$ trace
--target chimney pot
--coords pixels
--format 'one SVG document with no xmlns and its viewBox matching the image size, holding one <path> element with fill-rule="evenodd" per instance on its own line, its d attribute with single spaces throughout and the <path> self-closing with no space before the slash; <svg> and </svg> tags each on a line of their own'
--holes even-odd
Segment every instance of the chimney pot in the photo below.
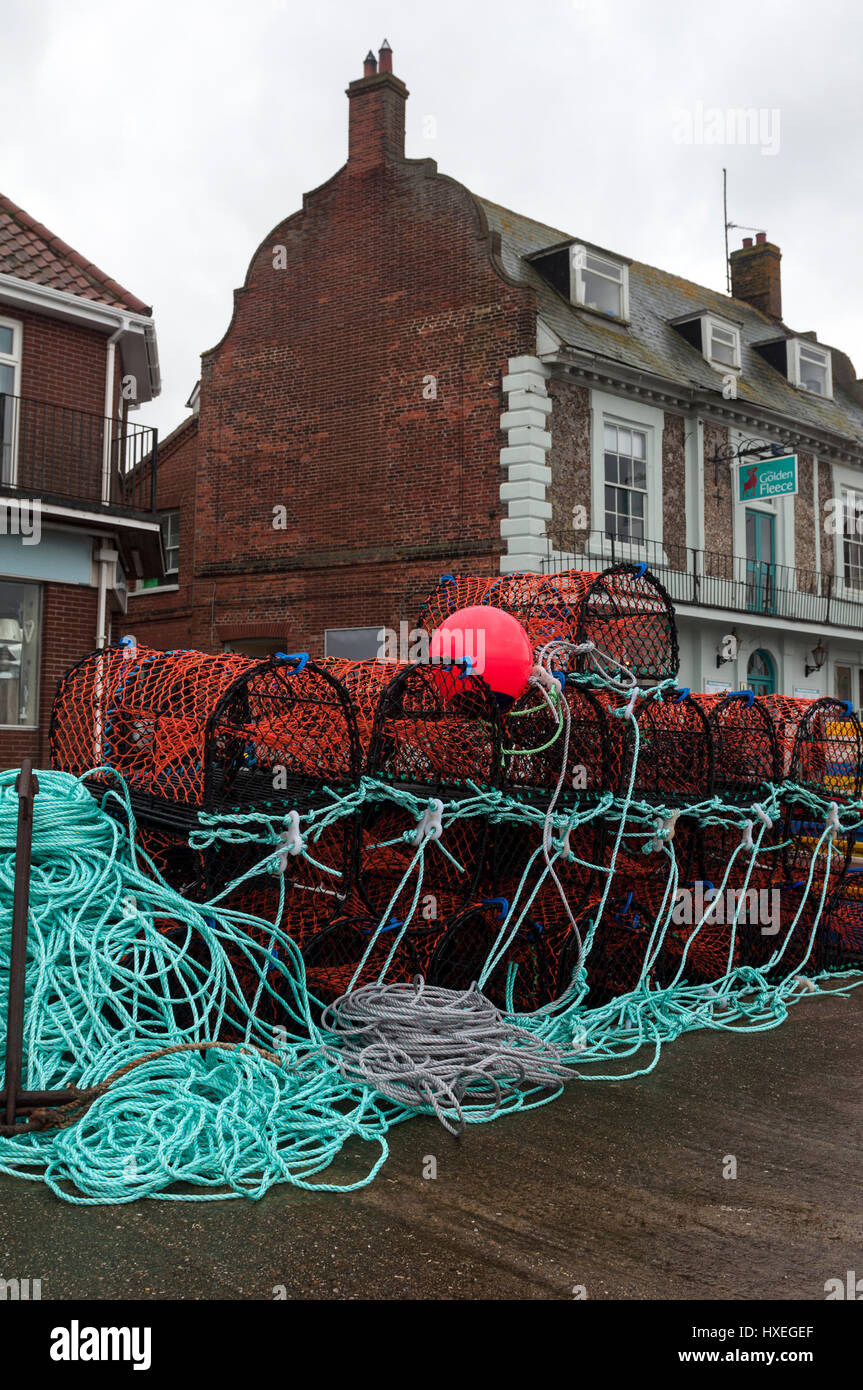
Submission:
<svg viewBox="0 0 863 1390">
<path fill-rule="evenodd" d="M 751 237 L 743 238 L 743 249 L 750 248 L 753 246 L 753 240 Z"/>
<path fill-rule="evenodd" d="M 766 232 L 758 232 L 756 235 L 756 245 L 762 245 L 766 243 Z"/>
<path fill-rule="evenodd" d="M 392 61 L 392 50 L 385 37 L 379 51 L 379 64 L 381 72 L 393 72 Z"/>
<path fill-rule="evenodd" d="M 377 60 L 373 52 L 370 49 L 364 61 L 363 75 L 367 77 L 377 74 Z"/>
</svg>

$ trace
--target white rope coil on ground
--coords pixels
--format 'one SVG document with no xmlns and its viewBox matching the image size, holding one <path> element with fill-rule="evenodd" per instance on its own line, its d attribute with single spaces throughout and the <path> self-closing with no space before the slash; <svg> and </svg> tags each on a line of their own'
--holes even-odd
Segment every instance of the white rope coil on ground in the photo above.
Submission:
<svg viewBox="0 0 863 1390">
<path fill-rule="evenodd" d="M 523 1087 L 557 1088 L 578 1074 L 564 1064 L 557 1046 L 507 1021 L 491 1001 L 475 988 L 461 992 L 427 985 L 419 975 L 412 983 L 372 983 L 340 997 L 323 1012 L 322 1026 L 336 1035 L 337 1048 L 324 1045 L 323 1052 L 348 1076 L 358 1076 L 385 1096 L 403 1105 L 431 1109 L 449 1132 L 460 1135 L 466 1123 L 463 1102 L 468 1101 L 473 1117 L 494 1118 Z"/>
</svg>

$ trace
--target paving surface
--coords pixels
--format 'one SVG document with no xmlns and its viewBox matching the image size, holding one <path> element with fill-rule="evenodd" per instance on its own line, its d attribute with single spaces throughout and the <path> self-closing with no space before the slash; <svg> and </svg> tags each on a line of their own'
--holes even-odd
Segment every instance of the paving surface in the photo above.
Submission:
<svg viewBox="0 0 863 1390">
<path fill-rule="evenodd" d="M 578 1285 L 592 1298 L 824 1299 L 824 1281 L 863 1267 L 863 992 L 862 988 L 845 998 L 806 1000 L 778 1030 L 752 1035 L 692 1034 L 669 1046 L 651 1075 L 622 1083 L 575 1084 L 549 1107 L 472 1129 L 458 1142 L 425 1116 L 390 1131 L 391 1156 L 373 1185 L 350 1195 L 307 1194 L 280 1187 L 256 1204 L 240 1201 L 199 1204 L 148 1202 L 118 1207 L 75 1207 L 58 1201 L 40 1185 L 0 1176 L 0 1277 L 42 1278 L 42 1298 L 271 1299 L 280 1285 L 288 1298 L 570 1299 Z M 364 1154 L 343 1154 L 327 1176 L 358 1177 Z M 437 1178 L 423 1178 L 429 1156 L 437 1160 Z M 737 1160 L 737 1178 L 724 1178 L 730 1155 Z"/>
</svg>

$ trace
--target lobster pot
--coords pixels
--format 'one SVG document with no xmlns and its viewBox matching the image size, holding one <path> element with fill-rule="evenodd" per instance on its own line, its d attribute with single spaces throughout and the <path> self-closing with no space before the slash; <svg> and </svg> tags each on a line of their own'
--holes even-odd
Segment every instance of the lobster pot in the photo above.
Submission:
<svg viewBox="0 0 863 1390">
<path fill-rule="evenodd" d="M 113 769 L 124 777 L 136 808 L 197 807 L 203 806 L 205 774 L 204 748 L 208 719 L 220 699 L 237 678 L 259 663 L 231 654 L 212 656 L 197 652 L 162 652 L 133 645 L 94 652 L 70 671 L 59 686 L 52 713 L 51 744 L 53 767 L 79 774 L 95 766 Z M 99 786 L 112 785 L 111 773 L 98 773 L 92 781 Z"/>
<path fill-rule="evenodd" d="M 325 829 L 319 839 L 308 844 L 309 855 L 278 853 L 272 844 L 257 840 L 236 844 L 219 839 L 203 853 L 206 897 L 223 894 L 219 903 L 230 910 L 254 915 L 279 924 L 301 947 L 311 935 L 345 912 L 353 893 L 353 847 L 354 817 L 345 817 L 336 821 Z M 227 894 L 224 889 L 235 883 Z"/>
<path fill-rule="evenodd" d="M 500 719 L 495 697 L 478 676 L 454 682 L 432 667 L 411 666 L 400 670 L 383 690 L 376 714 L 369 758 L 369 774 L 376 779 L 421 798 L 448 800 L 472 795 L 470 782 L 487 789 L 500 785 Z M 400 888 L 401 881 L 416 853 L 417 820 L 403 806 L 384 800 L 366 802 L 360 815 L 356 851 L 360 890 L 367 907 L 378 919 L 386 911 L 403 920 L 416 888 L 416 870 Z M 483 866 L 488 837 L 487 817 L 481 814 L 459 820 L 445 830 L 439 845 L 434 839 L 426 844 L 423 856 L 422 906 L 427 912 L 442 902 L 464 904 L 473 894 Z"/>
<path fill-rule="evenodd" d="M 529 1014 L 556 997 L 560 956 L 566 933 L 558 933 L 554 938 L 540 921 L 525 919 L 513 936 L 511 925 L 501 935 L 505 914 L 499 903 L 487 902 L 472 905 L 451 922 L 436 948 L 428 967 L 428 983 L 457 991 L 467 990 L 478 979 L 497 940 L 510 942 L 483 986 L 483 993 L 499 1008 Z"/>
<path fill-rule="evenodd" d="M 833 971 L 856 970 L 863 968 L 863 886 L 861 869 L 854 868 L 850 871 L 834 897 L 826 917 L 823 930 L 819 933 L 817 965 L 820 969 Z"/>
<path fill-rule="evenodd" d="M 706 800 L 711 796 L 713 765 L 712 743 L 707 718 L 694 700 L 686 698 L 647 699 L 635 707 L 635 723 L 612 716 L 616 725 L 613 753 L 619 750 L 621 761 L 620 789 L 625 790 L 632 784 L 633 803 L 655 803 L 658 814 L 647 824 L 630 817 L 617 852 L 615 879 L 630 888 L 641 882 L 653 884 L 638 891 L 660 900 L 671 871 L 673 856 L 681 886 L 700 876 L 703 856 L 700 821 L 685 814 L 683 809 L 692 802 Z M 673 836 L 663 841 L 654 838 L 657 829 L 666 827 L 665 811 L 679 813 L 673 827 Z M 613 850 L 615 825 L 609 824 L 606 840 L 606 854 Z"/>
<path fill-rule="evenodd" d="M 422 937 L 422 931 L 407 932 L 397 941 L 399 922 L 387 922 L 377 935 L 378 922 L 368 915 L 336 920 L 325 930 L 312 936 L 302 949 L 309 994 L 321 1004 L 328 1005 L 347 991 L 367 951 L 369 955 L 358 974 L 354 988 L 373 983 L 382 976 L 388 982 L 408 982 L 421 972 L 421 960 L 415 943 Z"/>
<path fill-rule="evenodd" d="M 205 803 L 208 810 L 248 806 L 289 805 L 304 810 L 329 800 L 324 788 L 339 795 L 355 789 L 360 773 L 359 741 L 349 696 L 337 678 L 311 662 L 296 666 L 293 658 L 273 658 L 241 673 L 212 710 L 206 726 L 204 757 L 206 768 Z"/>
<path fill-rule="evenodd" d="M 584 961 L 588 990 L 585 1001 L 587 1008 L 599 1007 L 616 997 L 630 993 L 636 987 L 643 971 L 650 937 L 649 925 L 633 903 L 624 909 L 625 898 L 610 914 L 607 907 Z M 578 938 L 570 932 L 561 956 L 558 978 L 558 992 L 562 993 L 569 985 L 578 966 L 580 954 Z M 585 940 L 589 929 L 592 912 L 588 911 L 579 923 L 580 936 Z"/>
<path fill-rule="evenodd" d="M 252 810 L 268 812 L 277 831 L 284 822 L 285 812 L 321 810 L 355 789 L 360 775 L 360 747 L 353 710 L 347 691 L 334 674 L 312 663 L 278 660 L 256 664 L 239 676 L 221 698 L 208 720 L 205 743 L 205 807 L 212 813 Z M 298 827 L 307 838 L 307 853 L 293 855 L 286 850 L 267 869 L 254 873 L 224 898 L 225 906 L 274 920 L 281 907 L 281 924 L 299 943 L 343 912 L 352 886 L 353 817 L 336 818 L 316 837 L 309 838 L 305 825 Z M 214 892 L 256 870 L 273 846 L 254 841 L 240 845 L 218 841 L 207 853 L 207 882 Z"/>
<path fill-rule="evenodd" d="M 611 783 L 610 743 L 605 710 L 588 688 L 568 681 L 561 695 L 569 718 L 562 725 L 539 690 L 534 686 L 503 715 L 503 788 L 509 795 L 531 806 L 536 814 L 530 823 L 502 821 L 492 827 L 488 877 L 484 884 L 487 896 L 513 899 L 523 877 L 527 872 L 522 900 L 543 875 L 544 857 L 535 855 L 542 842 L 543 813 L 557 791 L 556 812 L 589 811 Z M 568 840 L 574 859 L 557 858 L 553 867 L 572 911 L 577 915 L 590 891 L 602 856 L 607 824 L 599 815 L 573 827 Z M 559 890 L 546 873 L 529 911 L 550 930 L 569 922 Z"/>
<path fill-rule="evenodd" d="M 350 704 L 357 733 L 361 773 L 367 772 L 375 717 L 383 691 L 407 664 L 376 660 L 352 661 L 346 659 L 327 657 L 316 663 L 319 668 L 337 680 L 346 693 Z"/>
<path fill-rule="evenodd" d="M 558 719 L 541 690 L 534 686 L 502 715 L 503 789 L 544 807 L 560 784 L 558 806 L 565 807 L 596 799 L 612 785 L 611 750 L 606 711 L 588 687 L 568 681 L 562 692 L 569 724 Z"/>
<path fill-rule="evenodd" d="M 201 852 L 190 849 L 188 842 L 188 829 L 174 828 L 160 824 L 151 824 L 143 820 L 136 824 L 136 848 L 148 856 L 156 870 L 174 890 L 193 900 L 200 900 L 205 894 L 205 878 L 204 857 Z"/>
<path fill-rule="evenodd" d="M 721 697 L 693 696 L 707 715 L 712 737 L 714 758 L 714 792 L 725 801 L 746 802 L 760 799 L 764 789 L 763 784 L 779 780 L 782 774 L 776 725 L 762 699 L 753 697 L 750 691 L 740 691 Z"/>
<path fill-rule="evenodd" d="M 752 804 L 765 796 L 767 785 L 776 779 L 779 757 L 775 727 L 767 711 L 749 690 L 725 695 L 696 694 L 691 697 L 707 717 L 713 746 L 713 791 L 727 807 L 740 806 L 740 820 L 754 820 L 753 839 L 757 838 L 761 828 L 752 811 Z M 761 889 L 773 883 L 782 872 L 782 860 L 775 848 L 780 842 L 781 823 L 762 834 L 759 851 L 741 850 L 732 867 L 728 885 L 734 890 L 746 881 L 747 888 Z M 712 823 L 701 827 L 702 879 L 712 886 L 719 887 L 729 860 L 741 843 L 744 834 L 742 826 Z"/>
<path fill-rule="evenodd" d="M 525 628 L 535 649 L 553 641 L 590 642 L 627 668 L 641 681 L 657 681 L 675 676 L 679 665 L 678 645 L 673 606 L 665 588 L 641 565 L 620 565 L 604 571 L 567 570 L 551 575 L 517 574 L 493 579 L 445 575 L 421 607 L 418 625 L 431 631 L 456 610 L 476 604 L 490 604 L 514 615 Z M 590 663 L 583 658 L 583 669 L 590 669 Z"/>
<path fill-rule="evenodd" d="M 787 759 L 787 776 L 790 781 L 827 800 L 836 801 L 839 810 L 860 796 L 863 743 L 860 723 L 845 702 L 825 697 L 815 701 L 795 702 L 794 737 L 789 758 L 786 750 L 779 752 L 784 764 Z M 782 837 L 788 842 L 784 851 L 785 876 L 792 882 L 807 877 L 811 860 L 826 825 L 825 817 L 792 796 L 786 804 Z M 833 838 L 829 873 L 838 885 L 850 864 L 856 834 L 853 829 L 848 833 Z M 771 713 L 775 719 L 781 697 L 763 697 L 771 702 Z M 827 840 L 817 852 L 819 859 L 826 868 Z M 856 817 L 846 813 L 845 820 L 854 821 Z"/>
<path fill-rule="evenodd" d="M 706 716 L 695 700 L 687 695 L 640 701 L 635 710 L 638 733 L 638 751 L 633 790 L 634 797 L 672 807 L 709 799 L 713 791 L 714 760 L 711 730 Z M 628 787 L 633 763 L 636 758 L 636 739 L 632 723 L 623 721 L 625 756 L 622 784 Z"/>
</svg>

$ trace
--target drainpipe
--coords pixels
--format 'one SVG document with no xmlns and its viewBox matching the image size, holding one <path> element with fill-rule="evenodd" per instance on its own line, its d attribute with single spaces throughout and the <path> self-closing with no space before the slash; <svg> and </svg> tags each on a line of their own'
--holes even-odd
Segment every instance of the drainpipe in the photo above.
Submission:
<svg viewBox="0 0 863 1390">
<path fill-rule="evenodd" d="M 104 414 L 103 421 L 103 445 L 101 491 L 102 505 L 111 505 L 111 469 L 112 423 L 115 365 L 115 345 L 129 325 L 126 319 L 107 340 Z M 107 594 L 109 579 L 109 566 L 116 563 L 118 556 L 116 551 L 102 547 L 97 553 L 96 559 L 99 566 L 96 635 L 96 647 L 100 649 L 106 645 Z"/>
<path fill-rule="evenodd" d="M 129 326 L 125 319 L 122 324 L 107 340 L 103 447 L 101 501 L 105 506 L 111 503 L 111 468 L 112 424 L 115 364 L 115 347 L 116 343 Z"/>
<path fill-rule="evenodd" d="M 96 646 L 100 649 L 106 645 L 107 637 L 107 593 L 109 585 L 109 576 L 111 571 L 116 572 L 116 564 L 119 557 L 117 550 L 103 545 L 96 553 L 96 560 L 99 565 L 96 637 Z"/>
</svg>

